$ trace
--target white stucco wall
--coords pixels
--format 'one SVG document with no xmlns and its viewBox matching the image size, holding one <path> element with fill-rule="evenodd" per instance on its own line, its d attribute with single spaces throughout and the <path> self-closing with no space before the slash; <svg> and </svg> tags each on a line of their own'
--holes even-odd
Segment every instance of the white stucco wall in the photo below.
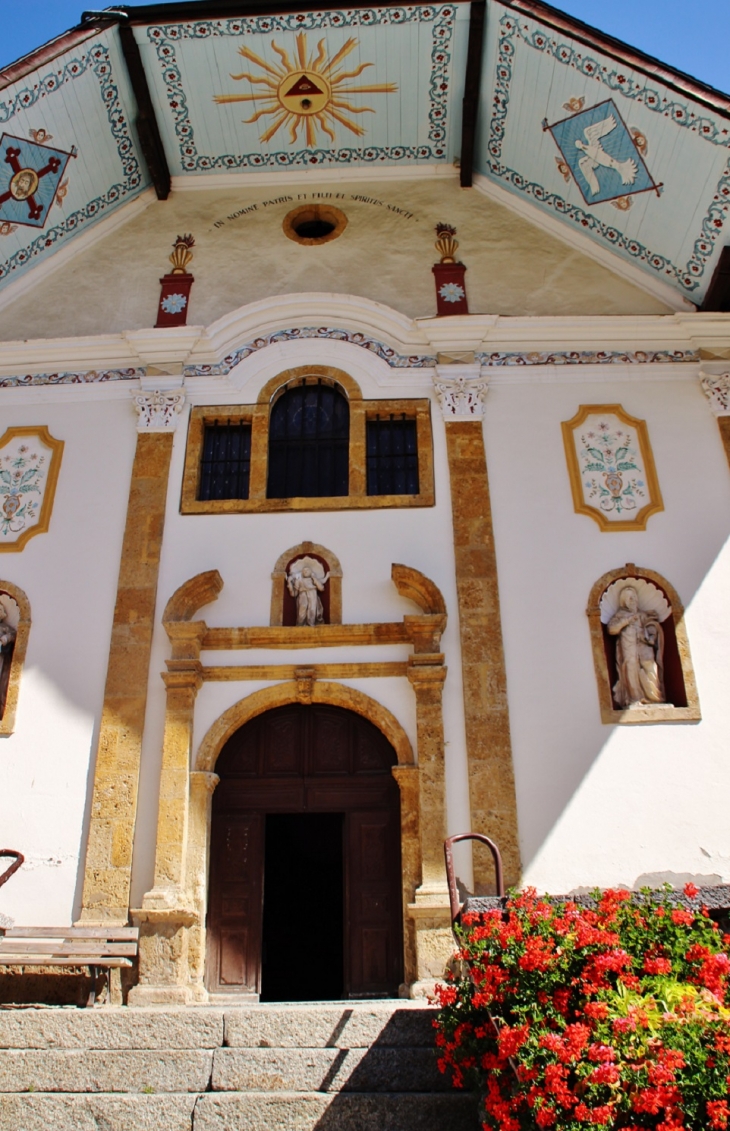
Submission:
<svg viewBox="0 0 730 1131">
<path fill-rule="evenodd" d="M 492 495 L 525 882 L 556 893 L 581 886 L 648 883 L 666 873 L 730 879 L 730 841 L 727 818 L 730 789 L 727 737 L 730 730 L 730 543 L 730 476 L 717 425 L 699 386 L 695 366 L 615 368 L 605 369 L 500 372 L 496 374 L 487 401 L 485 432 Z M 601 724 L 586 610 L 590 587 L 606 572 L 630 562 L 658 571 L 675 587 L 686 608 L 686 622 L 703 717 L 697 724 L 662 723 L 642 726 L 612 726 Z M 630 415 L 646 419 L 666 510 L 651 517 L 645 532 L 602 532 L 592 519 L 574 513 L 560 429 L 581 404 L 620 403 Z"/>
<path fill-rule="evenodd" d="M 448 772 L 447 800 L 450 831 L 463 831 L 468 825 L 468 789 L 450 496 L 444 429 L 429 370 L 395 370 L 369 352 L 343 342 L 305 341 L 267 347 L 245 361 L 224 382 L 192 382 L 190 400 L 194 403 L 252 404 L 266 381 L 286 369 L 309 363 L 340 367 L 360 383 L 364 398 L 431 397 L 436 489 L 436 507 L 406 509 L 205 516 L 180 515 L 179 506 L 188 419 L 181 419 L 175 437 L 158 591 L 158 609 L 151 664 L 133 880 L 133 904 L 152 886 L 160 756 L 164 716 L 164 690 L 160 675 L 170 648 L 159 620 L 165 604 L 180 584 L 203 570 L 218 569 L 225 583 L 219 599 L 200 613 L 210 626 L 268 626 L 271 594 L 271 573 L 281 553 L 305 540 L 322 544 L 337 554 L 343 569 L 343 623 L 398 621 L 418 610 L 412 603 L 399 597 L 390 577 L 391 565 L 398 562 L 413 566 L 431 578 L 443 592 L 450 618 L 442 643 L 448 669 L 444 698 Z M 228 664 L 364 662 L 406 660 L 409 650 L 405 646 L 204 653 L 203 663 Z M 368 678 L 346 682 L 386 706 L 404 727 L 416 752 L 415 697 L 406 678 Z M 205 684 L 198 696 L 195 715 L 195 751 L 209 727 L 229 707 L 267 684 L 249 681 Z"/>
<path fill-rule="evenodd" d="M 3 390 L 2 427 L 43 424 L 65 445 L 49 532 L 32 537 L 21 552 L 0 554 L 0 578 L 21 587 L 29 598 L 32 620 L 14 734 L 0 739 L 0 842 L 26 854 L 25 866 L 0 889 L 0 913 L 20 924 L 70 924 L 79 907 L 79 859 L 83 852 L 88 790 L 107 666 L 109 643 L 135 439 L 135 417 L 127 389 Z"/>
<path fill-rule="evenodd" d="M 715 421 L 699 388 L 696 365 L 649 365 L 495 369 L 486 405 L 485 434 L 492 496 L 520 829 L 526 881 L 553 892 L 597 884 L 645 882 L 666 874 L 730 879 L 730 840 L 727 833 L 730 642 L 730 475 Z M 201 613 L 211 626 L 268 625 L 272 566 L 282 552 L 304 540 L 322 543 L 338 555 L 343 567 L 343 619 L 349 623 L 396 620 L 416 608 L 399 597 L 389 577 L 394 560 L 417 567 L 441 587 L 450 614 L 443 643 L 448 671 L 444 699 L 449 830 L 462 832 L 470 824 L 450 495 L 443 423 L 428 370 L 393 369 L 372 353 L 343 342 L 305 339 L 260 349 L 225 378 L 195 378 L 188 383 L 188 401 L 174 440 L 150 675 L 133 877 L 133 906 L 152 884 L 159 769 L 165 702 L 161 673 L 170 648 L 159 621 L 164 604 L 179 585 L 200 571 L 217 568 L 226 583 L 219 599 Z M 28 864 L 0 893 L 0 913 L 27 923 L 69 923 L 78 911 L 83 848 L 135 438 L 134 381 L 117 385 L 3 390 L 3 425 L 43 423 L 66 444 L 50 532 L 30 540 L 23 553 L 3 555 L 0 577 L 21 587 L 30 599 L 33 620 L 14 736 L 1 740 L 0 840 L 26 853 Z M 206 516 L 180 516 L 179 503 L 190 403 L 253 404 L 262 385 L 282 370 L 309 363 L 339 366 L 359 381 L 365 397 L 431 397 L 436 499 L 434 508 Z M 602 574 L 629 561 L 660 572 L 676 588 L 687 610 L 686 620 L 703 716 L 700 723 L 610 727 L 601 723 L 585 607 L 591 587 Z M 666 510 L 652 517 L 645 532 L 604 532 L 573 508 L 559 424 L 585 404 L 617 403 L 647 422 Z M 296 663 L 406 659 L 405 646 L 204 654 L 207 663 Z M 247 681 L 205 684 L 196 703 L 194 749 L 222 711 L 264 685 Z M 416 745 L 414 696 L 407 679 L 354 680 L 351 685 L 388 707 Z"/>
</svg>

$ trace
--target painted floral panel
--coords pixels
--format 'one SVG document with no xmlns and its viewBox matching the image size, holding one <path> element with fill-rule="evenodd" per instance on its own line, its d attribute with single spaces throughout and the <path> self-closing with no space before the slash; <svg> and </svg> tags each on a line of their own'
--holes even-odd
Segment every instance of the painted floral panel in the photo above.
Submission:
<svg viewBox="0 0 730 1131">
<path fill-rule="evenodd" d="M 663 509 L 645 423 L 627 415 L 619 405 L 605 406 L 583 406 L 572 420 L 563 424 L 575 509 L 594 518 L 603 529 L 643 529 L 650 514 Z"/>
<path fill-rule="evenodd" d="M 48 529 L 63 443 L 52 438 L 45 427 L 10 428 L 0 440 L 0 549 L 21 549 L 29 537 Z"/>
</svg>

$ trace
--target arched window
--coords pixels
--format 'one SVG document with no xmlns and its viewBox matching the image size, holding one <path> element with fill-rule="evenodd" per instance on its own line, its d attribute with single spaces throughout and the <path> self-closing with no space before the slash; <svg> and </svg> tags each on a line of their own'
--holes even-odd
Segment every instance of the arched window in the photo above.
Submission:
<svg viewBox="0 0 730 1131">
<path fill-rule="evenodd" d="M 349 491 L 349 403 L 337 387 L 320 381 L 289 386 L 273 405 L 270 418 L 267 498 L 275 498 L 347 496 Z"/>
</svg>

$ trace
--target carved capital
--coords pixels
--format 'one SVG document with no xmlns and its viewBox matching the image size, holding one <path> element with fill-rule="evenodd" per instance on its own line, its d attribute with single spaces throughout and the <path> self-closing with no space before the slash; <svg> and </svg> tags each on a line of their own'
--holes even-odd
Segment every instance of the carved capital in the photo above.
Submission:
<svg viewBox="0 0 730 1131">
<path fill-rule="evenodd" d="M 167 671 L 160 674 L 169 693 L 179 692 L 189 695 L 192 703 L 203 682 L 203 668 L 198 660 L 189 659 L 185 660 L 166 660 Z"/>
<path fill-rule="evenodd" d="M 296 694 L 298 702 L 305 705 L 312 704 L 314 683 L 316 678 L 316 671 L 314 667 L 310 666 L 295 667 Z"/>
<path fill-rule="evenodd" d="M 436 366 L 435 388 L 438 396 L 444 420 L 479 420 L 483 418 L 484 403 L 488 391 L 489 377 L 485 376 L 480 364 L 450 364 Z"/>
<path fill-rule="evenodd" d="M 440 707 L 444 683 L 446 678 L 447 670 L 443 663 L 444 656 L 440 653 L 430 655 L 410 656 L 408 662 L 407 677 L 414 690 L 418 703 L 422 705 L 430 704 Z"/>
<path fill-rule="evenodd" d="M 191 794 L 198 793 L 203 795 L 212 794 L 220 780 L 219 776 L 213 772 L 207 771 L 191 771 L 189 776 Z"/>
<path fill-rule="evenodd" d="M 702 389 L 709 401 L 711 410 L 715 416 L 730 416 L 730 372 L 715 374 L 700 372 L 700 380 Z"/>
<path fill-rule="evenodd" d="M 185 395 L 182 390 L 170 391 L 152 390 L 133 395 L 133 399 L 135 408 L 138 414 L 137 432 L 161 433 L 174 432 L 185 401 Z"/>
</svg>

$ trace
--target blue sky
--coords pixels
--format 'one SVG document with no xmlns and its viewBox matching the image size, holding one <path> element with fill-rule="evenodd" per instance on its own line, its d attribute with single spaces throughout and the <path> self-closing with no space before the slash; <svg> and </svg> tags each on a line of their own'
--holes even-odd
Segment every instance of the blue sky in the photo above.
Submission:
<svg viewBox="0 0 730 1131">
<path fill-rule="evenodd" d="M 557 0 L 555 6 L 597 27 L 730 94 L 730 0 L 610 0 Z M 9 63 L 77 23 L 84 8 L 106 7 L 109 3 L 78 0 L 0 0 L 0 67 Z"/>
</svg>

